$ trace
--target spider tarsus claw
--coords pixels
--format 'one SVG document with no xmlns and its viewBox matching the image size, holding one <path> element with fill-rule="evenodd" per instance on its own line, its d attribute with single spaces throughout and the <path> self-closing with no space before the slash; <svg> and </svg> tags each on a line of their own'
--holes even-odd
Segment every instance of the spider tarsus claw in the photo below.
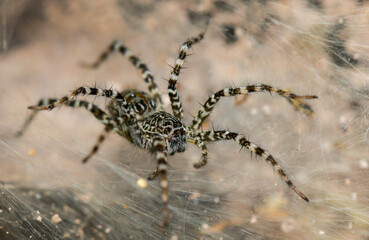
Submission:
<svg viewBox="0 0 369 240">
<path fill-rule="evenodd" d="M 82 164 L 86 164 L 89 159 L 90 158 L 85 158 L 82 160 Z"/>
<path fill-rule="evenodd" d="M 153 173 L 147 177 L 147 180 L 150 181 L 154 180 L 159 174 L 160 173 Z"/>
<path fill-rule="evenodd" d="M 306 96 L 295 96 L 295 99 L 317 99 L 318 97 L 319 96 L 312 95 L 308 95 Z"/>
<path fill-rule="evenodd" d="M 51 110 L 55 107 L 52 105 L 48 105 L 50 106 L 28 106 L 27 108 L 30 110 L 38 111 L 45 110 Z"/>
<path fill-rule="evenodd" d="M 304 201 L 309 202 L 311 201 L 303 194 L 301 193 L 299 194 L 298 194 Z"/>
<path fill-rule="evenodd" d="M 309 199 L 300 191 L 293 185 L 291 187 L 293 191 L 295 191 L 301 198 L 307 202 L 309 202 Z"/>
</svg>

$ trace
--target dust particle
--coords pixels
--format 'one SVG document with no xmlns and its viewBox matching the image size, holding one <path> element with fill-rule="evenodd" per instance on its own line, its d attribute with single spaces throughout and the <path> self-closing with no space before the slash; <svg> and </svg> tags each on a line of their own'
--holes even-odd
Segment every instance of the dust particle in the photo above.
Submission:
<svg viewBox="0 0 369 240">
<path fill-rule="evenodd" d="M 54 214 L 51 219 L 52 223 L 56 224 L 62 221 L 62 220 L 59 215 L 60 214 Z"/>
</svg>

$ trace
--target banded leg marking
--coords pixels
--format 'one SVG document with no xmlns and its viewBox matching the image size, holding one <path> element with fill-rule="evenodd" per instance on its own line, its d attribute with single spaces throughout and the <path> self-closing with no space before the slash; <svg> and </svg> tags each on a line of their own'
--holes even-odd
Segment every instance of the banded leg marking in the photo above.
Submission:
<svg viewBox="0 0 369 240">
<path fill-rule="evenodd" d="M 167 154 L 164 146 L 164 142 L 163 138 L 155 137 L 153 141 L 153 149 L 155 152 L 156 157 L 157 161 L 157 169 L 161 176 L 160 187 L 161 185 L 161 191 L 162 191 L 161 195 L 163 206 L 163 225 L 166 226 L 168 225 L 169 216 L 168 205 L 168 186 L 167 173 L 168 169 L 167 160 Z"/>
<path fill-rule="evenodd" d="M 221 97 L 225 97 L 241 95 L 246 95 L 253 92 L 268 92 L 272 93 L 273 92 L 277 93 L 281 96 L 286 98 L 290 103 L 294 105 L 296 109 L 304 113 L 309 116 L 313 116 L 313 111 L 310 106 L 304 103 L 301 99 L 315 99 L 318 97 L 313 95 L 308 95 L 300 96 L 290 92 L 286 90 L 278 89 L 274 88 L 271 86 L 263 84 L 257 84 L 251 85 L 245 87 L 229 88 L 222 89 L 211 96 L 209 98 L 205 103 L 200 109 L 197 115 L 193 118 L 192 123 L 190 127 L 193 129 L 200 129 L 203 123 L 208 117 L 211 113 L 216 104 L 220 99 Z"/>
<path fill-rule="evenodd" d="M 151 173 L 147 179 L 147 180 L 151 181 L 155 179 L 159 174 L 159 170 L 158 167 L 157 167 L 154 172 Z"/>
<path fill-rule="evenodd" d="M 202 150 L 202 155 L 200 161 L 196 163 L 193 164 L 194 168 L 198 169 L 206 165 L 207 163 L 208 157 L 208 153 L 207 148 L 205 144 L 200 138 L 196 138 L 195 140 L 195 144 Z"/>
<path fill-rule="evenodd" d="M 83 107 L 87 110 L 91 112 L 98 120 L 105 124 L 110 119 L 108 115 L 102 110 L 97 106 L 89 102 L 85 101 L 75 100 L 70 101 L 64 102 L 64 105 L 69 106 L 74 108 Z M 17 138 L 18 137 L 22 136 L 25 131 L 27 130 L 34 118 L 38 112 L 34 110 L 29 114 L 20 130 L 16 133 Z M 56 102 L 59 99 L 48 98 L 44 98 L 39 101 L 37 105 L 38 107 L 47 106 Z"/>
<path fill-rule="evenodd" d="M 97 152 L 101 145 L 104 141 L 109 133 L 115 128 L 118 126 L 122 125 L 124 122 L 128 120 L 128 118 L 114 118 L 109 120 L 104 124 L 106 124 L 105 128 L 102 134 L 100 134 L 96 143 L 88 155 L 84 158 L 83 157 L 82 163 L 87 163 L 88 160 Z"/>
<path fill-rule="evenodd" d="M 131 107 L 127 102 L 126 100 L 121 94 L 114 90 L 110 89 L 93 88 L 91 87 L 83 86 L 73 91 L 67 95 L 59 99 L 55 102 L 45 106 L 29 106 L 28 109 L 35 110 L 51 110 L 59 105 L 63 104 L 66 102 L 71 101 L 71 100 L 79 95 L 91 95 L 104 97 L 113 99 L 117 99 L 117 100 L 130 116 L 130 117 L 134 118 L 135 114 Z"/>
<path fill-rule="evenodd" d="M 276 169 L 279 174 L 289 187 L 304 200 L 309 203 L 309 199 L 300 191 L 296 188 L 287 175 L 274 158 L 268 152 L 249 141 L 243 136 L 237 133 L 226 131 L 204 131 L 206 132 L 201 132 L 197 135 L 202 141 L 207 142 L 212 142 L 222 140 L 233 140 L 242 146 L 247 148 L 248 150 L 257 155 L 267 162 L 271 163 L 274 169 Z"/>
<path fill-rule="evenodd" d="M 113 41 L 111 45 L 100 55 L 96 62 L 90 65 L 87 65 L 88 67 L 97 68 L 114 52 L 117 51 L 120 53 L 130 61 L 134 67 L 140 71 L 142 78 L 146 83 L 148 87 L 150 94 L 156 101 L 159 105 L 159 109 L 162 109 L 162 103 L 161 94 L 154 80 L 154 77 L 151 72 L 148 68 L 146 64 L 141 61 L 138 57 L 134 56 L 132 52 L 124 45 L 119 41 Z"/>
<path fill-rule="evenodd" d="M 183 110 L 181 101 L 178 93 L 176 87 L 177 80 L 178 80 L 181 69 L 189 50 L 192 46 L 193 44 L 197 43 L 203 39 L 205 32 L 201 32 L 197 37 L 191 38 L 183 43 L 180 50 L 178 57 L 176 60 L 175 65 L 170 75 L 170 77 L 168 87 L 168 94 L 170 99 L 172 111 L 173 111 L 173 115 L 178 118 L 181 119 L 183 118 Z"/>
</svg>

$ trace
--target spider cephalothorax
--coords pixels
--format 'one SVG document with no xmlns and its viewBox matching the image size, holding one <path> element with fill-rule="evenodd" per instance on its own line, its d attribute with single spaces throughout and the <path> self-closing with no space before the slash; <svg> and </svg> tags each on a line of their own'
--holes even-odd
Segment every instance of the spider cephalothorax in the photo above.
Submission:
<svg viewBox="0 0 369 240">
<path fill-rule="evenodd" d="M 156 103 L 150 96 L 150 95 L 142 91 L 139 91 L 134 89 L 130 89 L 122 92 L 121 94 L 130 105 L 135 113 L 137 121 L 145 118 L 156 112 L 158 107 Z M 120 117 L 127 114 L 127 113 L 123 107 L 122 109 L 121 102 L 118 100 L 112 100 L 109 105 L 108 107 L 109 111 L 113 116 Z"/>
<path fill-rule="evenodd" d="M 162 137 L 165 141 L 166 150 L 169 155 L 172 155 L 177 152 L 184 152 L 186 148 L 186 143 L 187 143 L 185 127 L 183 123 L 177 118 L 170 114 L 166 112 L 160 112 L 155 113 L 142 123 L 142 127 L 143 131 L 149 135 L 154 136 Z"/>
<path fill-rule="evenodd" d="M 32 112 L 17 135 L 21 135 L 30 123 L 38 110 L 50 110 L 60 105 L 75 107 L 83 107 L 89 111 L 101 122 L 105 125 L 104 131 L 91 151 L 82 161 L 85 162 L 98 151 L 99 147 L 111 130 L 116 132 L 137 146 L 148 150 L 154 154 L 157 160 L 157 169 L 148 177 L 149 181 L 160 175 L 161 179 L 164 225 L 168 223 L 169 214 L 168 207 L 167 155 L 172 155 L 176 153 L 185 151 L 187 142 L 197 145 L 202 150 L 202 157 L 193 167 L 198 168 L 203 167 L 207 162 L 207 144 L 213 142 L 231 140 L 270 163 L 282 178 L 285 183 L 303 199 L 308 202 L 309 200 L 302 192 L 297 189 L 271 154 L 250 141 L 244 136 L 238 133 L 224 130 L 201 130 L 203 123 L 208 118 L 220 98 L 244 95 L 257 92 L 264 92 L 275 93 L 285 98 L 298 110 L 309 116 L 313 115 L 312 108 L 301 100 L 318 98 L 312 95 L 302 96 L 297 95 L 287 90 L 279 89 L 263 84 L 257 84 L 240 87 L 225 88 L 210 96 L 200 109 L 193 119 L 190 125 L 186 126 L 183 121 L 183 111 L 176 85 L 183 64 L 190 48 L 196 43 L 203 39 L 204 31 L 196 37 L 189 39 L 183 43 L 169 79 L 168 92 L 173 115 L 164 111 L 160 92 L 148 67 L 135 56 L 120 42 L 114 41 L 91 67 L 96 68 L 114 51 L 118 51 L 128 59 L 140 71 L 144 80 L 148 84 L 149 93 L 131 89 L 121 92 L 111 89 L 101 89 L 84 86 L 59 99 L 48 98 L 40 100 L 36 106 L 31 106 Z M 109 115 L 92 103 L 76 99 L 80 95 L 93 95 L 112 99 L 108 106 Z"/>
</svg>

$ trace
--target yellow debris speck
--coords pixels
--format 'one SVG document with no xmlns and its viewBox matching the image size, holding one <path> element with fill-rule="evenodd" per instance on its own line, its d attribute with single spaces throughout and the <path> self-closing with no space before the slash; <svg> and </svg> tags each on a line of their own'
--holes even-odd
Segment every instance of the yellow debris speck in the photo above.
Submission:
<svg viewBox="0 0 369 240">
<path fill-rule="evenodd" d="M 147 186 L 147 181 L 145 179 L 141 178 L 137 180 L 137 185 L 141 188 L 146 188 Z"/>
<path fill-rule="evenodd" d="M 36 152 L 34 148 L 31 148 L 28 152 L 29 157 L 30 156 L 34 156 Z"/>
</svg>

